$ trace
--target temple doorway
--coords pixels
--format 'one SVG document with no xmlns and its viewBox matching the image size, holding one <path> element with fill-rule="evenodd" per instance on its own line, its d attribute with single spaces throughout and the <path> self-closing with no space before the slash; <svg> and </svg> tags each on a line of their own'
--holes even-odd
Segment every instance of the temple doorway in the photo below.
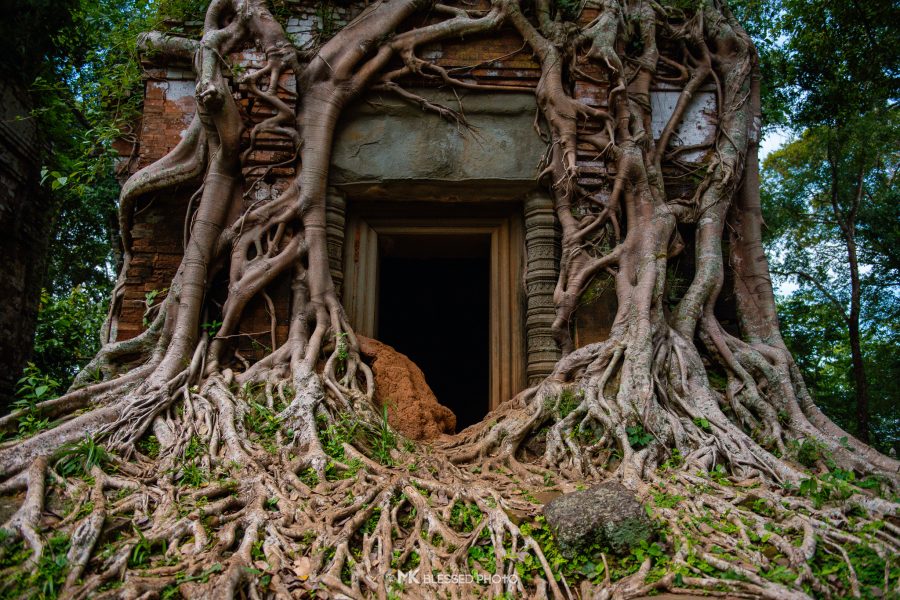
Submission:
<svg viewBox="0 0 900 600">
<path fill-rule="evenodd" d="M 344 255 L 343 302 L 355 331 L 396 348 L 419 366 L 440 403 L 451 409 L 457 416 L 457 431 L 482 420 L 487 412 L 525 387 L 525 354 L 523 312 L 522 251 L 524 244 L 521 224 L 513 204 L 484 217 L 444 217 L 440 206 L 411 217 L 408 204 L 399 218 L 366 203 L 360 210 L 348 210 Z M 463 212 L 457 204 L 452 212 L 457 215 Z"/>
<path fill-rule="evenodd" d="M 457 431 L 483 419 L 489 409 L 490 383 L 490 236 L 486 234 L 454 235 L 399 235 L 382 235 L 379 240 L 379 275 L 377 317 L 377 338 L 406 355 L 418 365 L 439 402 L 453 411 L 457 418 Z"/>
</svg>

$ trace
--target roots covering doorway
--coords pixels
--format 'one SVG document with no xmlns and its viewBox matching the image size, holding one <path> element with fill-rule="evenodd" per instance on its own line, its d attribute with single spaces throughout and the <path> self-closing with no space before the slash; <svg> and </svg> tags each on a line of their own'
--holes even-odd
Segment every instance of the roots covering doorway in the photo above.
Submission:
<svg viewBox="0 0 900 600">
<path fill-rule="evenodd" d="M 408 356 L 421 368 L 438 400 L 457 415 L 457 431 L 483 419 L 488 411 L 525 388 L 525 360 L 522 271 L 523 228 L 512 204 L 483 217 L 446 216 L 438 206 L 417 217 L 409 217 L 409 203 L 395 213 L 376 206 L 363 206 L 357 211 L 350 209 L 345 230 L 343 302 L 351 323 L 358 333 L 380 340 Z M 454 215 L 480 211 L 464 210 L 458 205 L 449 207 Z"/>
<path fill-rule="evenodd" d="M 489 410 L 490 380 L 489 360 L 490 272 L 490 236 L 482 235 L 384 235 L 379 240 L 380 251 L 377 332 L 379 340 L 405 354 L 422 369 L 429 384 L 439 401 L 456 413 L 458 431 L 481 420 Z"/>
</svg>

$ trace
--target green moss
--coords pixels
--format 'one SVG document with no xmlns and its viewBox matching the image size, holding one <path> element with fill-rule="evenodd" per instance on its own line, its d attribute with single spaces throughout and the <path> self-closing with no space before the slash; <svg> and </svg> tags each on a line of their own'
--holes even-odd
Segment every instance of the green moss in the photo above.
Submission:
<svg viewBox="0 0 900 600">
<path fill-rule="evenodd" d="M 543 515 L 530 522 L 520 526 L 523 535 L 530 535 L 536 540 L 550 565 L 557 582 L 564 576 L 570 585 L 586 579 L 596 583 L 603 581 L 606 575 L 605 559 L 609 569 L 609 576 L 614 581 L 634 573 L 648 557 L 651 561 L 651 576 L 654 581 L 662 577 L 670 569 L 671 561 L 664 532 L 660 532 L 660 541 L 652 542 L 646 539 L 631 539 L 635 543 L 625 555 L 618 555 L 606 544 L 593 543 L 580 549 L 575 553 L 563 553 L 557 543 Z M 516 570 L 526 583 L 531 581 L 533 577 L 542 573 L 542 568 L 536 559 L 528 555 L 516 563 Z"/>
<path fill-rule="evenodd" d="M 816 465 L 816 463 L 824 458 L 823 449 L 822 445 L 815 439 L 807 438 L 792 444 L 792 449 L 797 460 L 801 465 L 810 468 Z"/>
<path fill-rule="evenodd" d="M 454 529 L 464 532 L 472 532 L 480 522 L 484 516 L 481 510 L 474 504 L 464 503 L 460 501 L 456 501 L 451 509 L 450 524 Z"/>
<path fill-rule="evenodd" d="M 583 392 L 576 392 L 568 388 L 564 388 L 558 396 L 548 396 L 544 398 L 544 406 L 546 410 L 554 412 L 558 420 L 562 420 L 577 408 L 580 404 L 583 397 Z"/>
<path fill-rule="evenodd" d="M 594 278 L 581 295 L 579 299 L 579 306 L 586 306 L 594 303 L 606 294 L 606 292 L 612 290 L 614 286 L 614 278 L 607 275 L 599 275 Z"/>
<path fill-rule="evenodd" d="M 664 492 L 654 493 L 654 502 L 657 507 L 662 508 L 672 508 L 678 505 L 678 503 L 684 498 L 680 496 L 668 494 Z"/>
<path fill-rule="evenodd" d="M 138 450 L 142 453 L 151 458 L 158 458 L 161 448 L 158 438 L 154 435 L 149 435 L 140 439 L 137 444 Z"/>
</svg>

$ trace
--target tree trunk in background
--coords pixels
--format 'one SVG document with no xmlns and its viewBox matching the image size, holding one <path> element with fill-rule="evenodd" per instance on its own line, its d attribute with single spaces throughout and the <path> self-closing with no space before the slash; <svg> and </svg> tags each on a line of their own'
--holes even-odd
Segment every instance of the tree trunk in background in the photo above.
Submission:
<svg viewBox="0 0 900 600">
<path fill-rule="evenodd" d="M 856 435 L 861 441 L 869 443 L 869 410 L 868 389 L 861 346 L 860 324 L 861 304 L 861 286 L 856 241 L 856 219 L 864 191 L 864 181 L 862 171 L 858 176 L 855 191 L 849 206 L 849 210 L 842 210 L 839 200 L 841 196 L 839 172 L 840 154 L 830 147 L 828 151 L 828 158 L 831 175 L 831 203 L 834 217 L 839 227 L 845 243 L 851 282 L 850 310 L 846 319 L 851 350 L 852 376 L 856 402 Z"/>
<path fill-rule="evenodd" d="M 861 346 L 860 325 L 861 291 L 858 261 L 855 240 L 853 236 L 853 223 L 849 223 L 850 229 L 846 238 L 851 277 L 851 308 L 848 322 L 849 328 L 849 337 L 851 348 L 853 379 L 856 401 L 857 437 L 862 441 L 869 443 L 869 410 L 868 389 Z"/>
<path fill-rule="evenodd" d="M 6 413 L 14 396 L 16 384 L 31 352 L 52 221 L 51 198 L 40 186 L 41 142 L 35 121 L 30 117 L 31 103 L 27 87 L 4 76 L 0 83 L 0 189 L 0 252 L 5 258 L 0 274 L 0 285 L 4 291 L 4 300 L 0 305 L 0 413 Z"/>
</svg>

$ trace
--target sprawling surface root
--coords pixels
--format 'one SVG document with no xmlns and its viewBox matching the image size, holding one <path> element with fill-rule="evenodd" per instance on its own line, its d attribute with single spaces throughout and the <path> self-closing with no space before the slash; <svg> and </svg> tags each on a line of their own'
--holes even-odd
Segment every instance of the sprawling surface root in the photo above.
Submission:
<svg viewBox="0 0 900 600">
<path fill-rule="evenodd" d="M 546 0 L 538 0 L 531 15 L 515 0 L 495 0 L 484 11 L 408 0 L 377 2 L 312 54 L 298 54 L 261 0 L 212 0 L 200 42 L 152 32 L 140 40 L 145 48 L 193 60 L 197 78 L 197 117 L 173 153 L 136 174 L 122 190 L 122 222 L 127 270 L 133 207 L 150 194 L 202 179 L 187 208 L 184 259 L 163 300 L 147 312 L 148 330 L 132 340 L 113 341 L 123 270 L 101 351 L 65 396 L 0 419 L 0 430 L 10 433 L 26 417 L 53 420 L 45 432 L 0 444 L 0 492 L 9 500 L 0 559 L 2 595 L 27 596 L 39 588 L 69 598 L 456 597 L 630 598 L 664 590 L 744 597 L 793 598 L 898 593 L 898 463 L 855 441 L 816 409 L 780 336 L 761 243 L 756 157 L 758 94 L 753 47 L 726 7 L 709 0 L 690 12 L 649 2 L 602 0 L 591 23 L 570 23 Z M 554 331 L 565 355 L 548 379 L 505 403 L 476 426 L 428 445 L 400 440 L 373 406 L 373 379 L 329 276 L 325 234 L 326 189 L 333 133 L 343 108 L 368 88 L 388 91 L 462 126 L 464 113 L 434 104 L 402 86 L 419 76 L 456 88 L 499 90 L 458 76 L 416 54 L 424 44 L 491 33 L 503 25 L 517 31 L 542 68 L 535 93 L 549 147 L 539 179 L 552 191 L 563 240 Z M 569 559 L 561 555 L 539 511 L 548 498 L 610 478 L 619 479 L 647 505 L 658 528 L 655 541 L 621 557 L 596 547 Z M 273 305 L 266 289 L 282 275 L 291 280 L 290 332 L 279 346 L 272 323 L 272 352 L 251 364 L 235 347 L 243 311 L 255 297 Z M 575 350 L 569 324 L 582 294 L 596 277 L 611 278 L 619 306 L 608 340 Z M 716 88 L 717 132 L 712 145 L 687 149 L 673 141 L 692 97 L 703 85 Z M 658 141 L 651 136 L 650 88 L 655 80 L 679 83 L 684 90 Z M 727 231 L 741 332 L 726 330 L 715 315 L 727 268 L 721 243 Z M 268 202 L 239 205 L 265 174 L 287 164 L 297 175 L 280 195 Z M 687 248 L 679 231 L 692 229 L 696 268 L 689 286 L 672 299 L 670 262 Z M 589 189 L 579 180 L 578 148 L 591 147 L 610 169 L 608 190 Z M 261 135 L 283 139 L 291 159 L 246 169 Z M 263 66 L 229 80 L 226 57 L 251 44 L 266 54 Z M 247 132 L 233 93 L 238 84 L 270 111 Z M 571 82 L 575 76 L 604 86 L 606 102 L 594 108 L 573 98 Z M 691 197 L 669 198 L 665 181 L 701 174 Z M 229 281 L 223 306 L 209 300 L 211 283 Z M 680 159 L 687 150 L 707 152 L 699 164 Z M 430 15 L 423 26 L 404 26 L 418 12 Z M 657 43 L 677 48 L 662 58 Z M 200 324 L 219 322 L 213 333 Z"/>
<path fill-rule="evenodd" d="M 328 412 L 336 403 L 320 388 L 298 393 L 285 381 L 237 387 L 228 374 L 214 377 L 155 420 L 156 437 L 143 441 L 129 461 L 108 454 L 83 467 L 82 476 L 66 476 L 70 457 L 86 462 L 83 448 L 67 450 L 58 462 L 40 458 L 3 485 L 3 493 L 26 489 L 21 506 L 3 527 L 14 536 L 2 551 L 10 576 L 27 565 L 19 560 L 45 565 L 47 537 L 65 535 L 68 570 L 59 582 L 66 598 L 128 597 L 178 593 L 190 598 L 331 596 L 338 597 L 526 597 L 639 597 L 655 591 L 727 591 L 740 597 L 803 598 L 811 595 L 841 597 L 861 585 L 847 555 L 862 548 L 889 568 L 900 547 L 900 528 L 892 517 L 897 506 L 848 484 L 835 502 L 820 502 L 777 483 L 762 469 L 750 475 L 729 469 L 709 469 L 698 451 L 656 465 L 654 446 L 632 450 L 616 455 L 604 439 L 577 434 L 589 410 L 586 399 L 564 417 L 559 414 L 562 385 L 543 384 L 459 436 L 433 446 L 385 440 L 385 431 L 347 413 Z M 585 577 L 562 558 L 539 514 L 544 499 L 611 477 L 627 478 L 640 465 L 633 490 L 650 508 L 658 532 L 654 547 L 659 553 L 623 557 L 605 553 L 593 558 L 607 567 Z M 536 455 L 501 433 L 528 420 L 547 426 L 545 454 Z M 462 455 L 462 451 L 494 439 L 499 452 Z M 703 432 L 704 440 L 712 453 L 726 452 L 711 432 Z M 827 561 L 847 579 L 826 578 L 818 564 Z M 12 595 L 22 592 L 12 575 L 4 588 Z M 797 463 L 784 461 L 783 470 L 799 473 Z M 885 570 L 890 587 L 897 585 L 897 575 Z M 570 469 L 555 467 L 579 456 Z M 547 413 L 535 420 L 532 410 Z"/>
</svg>

